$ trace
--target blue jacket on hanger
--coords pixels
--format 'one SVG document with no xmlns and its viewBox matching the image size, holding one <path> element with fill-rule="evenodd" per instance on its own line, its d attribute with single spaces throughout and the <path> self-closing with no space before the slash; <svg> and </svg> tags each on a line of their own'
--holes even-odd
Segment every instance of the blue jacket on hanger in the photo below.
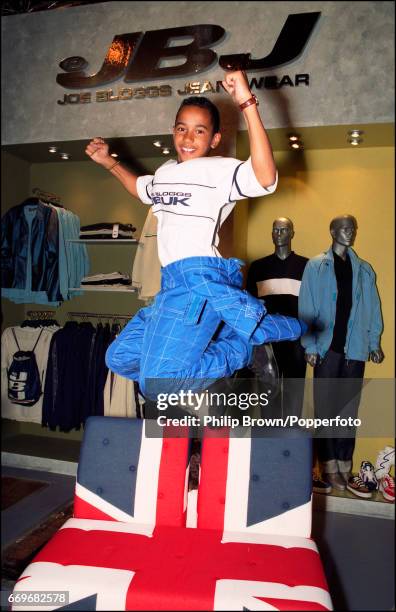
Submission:
<svg viewBox="0 0 396 612">
<path fill-rule="evenodd" d="M 56 211 L 36 198 L 30 198 L 10 209 L 3 215 L 1 226 L 1 286 L 3 290 L 3 296 L 10 299 L 17 298 L 20 302 L 26 292 L 26 298 L 30 297 L 32 292 L 42 292 L 42 297 L 50 302 L 56 302 L 62 299 L 60 292 L 59 273 L 59 241 L 58 218 Z"/>
</svg>

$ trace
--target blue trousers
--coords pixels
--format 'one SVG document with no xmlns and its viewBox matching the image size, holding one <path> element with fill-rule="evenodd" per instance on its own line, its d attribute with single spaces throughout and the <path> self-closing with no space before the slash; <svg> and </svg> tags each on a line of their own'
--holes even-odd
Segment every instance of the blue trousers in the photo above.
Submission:
<svg viewBox="0 0 396 612">
<path fill-rule="evenodd" d="M 263 302 L 242 289 L 241 260 L 210 257 L 191 257 L 170 264 L 161 270 L 161 288 L 152 305 L 141 309 L 108 348 L 106 355 L 106 365 L 114 372 L 137 381 L 143 394 L 155 398 L 158 388 L 153 382 L 162 379 L 165 384 L 160 391 L 173 392 L 204 389 L 210 381 L 229 376 L 250 363 L 254 345 L 285 340 L 294 340 L 301 336 L 301 324 L 296 318 L 267 314 Z"/>
</svg>

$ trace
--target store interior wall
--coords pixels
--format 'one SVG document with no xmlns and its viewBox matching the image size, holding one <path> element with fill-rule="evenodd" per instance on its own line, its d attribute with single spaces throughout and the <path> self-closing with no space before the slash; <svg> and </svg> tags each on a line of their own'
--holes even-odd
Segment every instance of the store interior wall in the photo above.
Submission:
<svg viewBox="0 0 396 612">
<path fill-rule="evenodd" d="M 222 232 L 221 251 L 224 256 L 238 256 L 247 263 L 244 269 L 245 275 L 250 262 L 273 252 L 271 229 L 273 219 L 279 216 L 288 216 L 293 220 L 295 227 L 293 250 L 310 258 L 330 246 L 329 222 L 336 214 L 351 213 L 357 217 L 359 226 L 355 247 L 358 254 L 372 265 L 377 275 L 377 283 L 381 298 L 385 327 L 381 343 L 386 357 L 381 365 L 367 364 L 366 373 L 367 378 L 392 378 L 394 369 L 393 339 L 394 335 L 393 301 L 394 291 L 394 235 L 393 173 L 394 151 L 392 147 L 373 147 L 357 149 L 348 148 L 332 150 L 274 151 L 280 177 L 279 186 L 275 194 L 265 198 L 239 202 Z M 34 186 L 58 194 L 64 206 L 79 215 L 82 225 L 105 221 L 132 223 L 137 229 L 135 236 L 139 237 L 147 212 L 146 207 L 127 193 L 111 174 L 91 161 L 31 164 L 3 150 L 2 155 L 2 212 L 21 202 L 32 193 Z M 56 311 L 59 324 L 69 321 L 68 311 L 113 313 L 133 315 L 143 304 L 134 294 L 86 293 L 63 303 Z M 91 273 L 119 271 L 131 273 L 136 247 L 123 245 L 93 246 L 89 247 Z M 17 305 L 3 298 L 2 303 L 3 327 L 20 324 L 28 310 L 44 309 L 35 305 Z M 358 439 L 355 454 L 355 467 L 362 459 L 375 457 L 378 450 L 391 440 Z M 135 168 L 141 173 L 151 173 L 164 161 L 163 157 L 135 159 Z M 237 142 L 236 156 L 241 159 L 247 158 L 246 139 L 243 133 Z M 312 371 L 309 367 L 307 376 L 312 378 Z"/>
<path fill-rule="evenodd" d="M 386 357 L 382 364 L 366 363 L 365 378 L 394 379 L 394 293 L 395 289 L 394 218 L 394 147 L 353 148 L 353 147 L 332 150 L 280 151 L 274 153 L 279 173 L 279 187 L 272 196 L 250 200 L 247 211 L 242 202 L 238 204 L 234 221 L 236 250 L 249 264 L 254 260 L 273 253 L 274 248 L 271 237 L 272 221 L 280 216 L 291 217 L 296 232 L 291 246 L 295 252 L 310 258 L 328 249 L 331 244 L 329 225 L 331 219 L 340 214 L 352 214 L 358 219 L 358 231 L 354 248 L 359 256 L 370 263 L 376 272 L 384 322 L 384 331 L 381 344 Z M 388 444 L 394 446 L 394 438 L 358 438 L 354 456 L 354 468 L 358 469 L 362 460 L 375 461 L 378 451 Z M 237 156 L 242 159 L 248 155 L 245 138 L 241 135 L 237 142 Z M 308 367 L 307 376 L 312 379 L 312 368 Z"/>
<path fill-rule="evenodd" d="M 63 206 L 78 215 L 82 225 L 104 222 L 132 223 L 136 228 L 135 237 L 139 238 L 149 208 L 129 194 L 110 173 L 90 160 L 77 162 L 29 163 L 3 150 L 2 155 L 2 215 L 11 207 L 19 204 L 32 195 L 32 190 L 36 187 L 59 196 Z M 58 324 L 63 325 L 70 319 L 68 312 L 80 312 L 128 315 L 132 316 L 146 304 L 135 293 L 87 292 L 62 303 L 57 309 L 43 305 L 29 304 L 18 305 L 6 299 L 2 298 L 2 330 L 12 325 L 20 325 L 30 310 L 55 310 Z M 90 273 L 118 271 L 132 275 L 132 268 L 137 246 L 128 244 L 114 244 L 107 245 L 89 245 Z M 33 423 L 12 422 L 7 424 L 7 431 L 11 434 L 21 433 L 81 439 L 81 432 L 70 432 L 66 435 L 59 432 L 51 432 Z M 126 164 L 140 174 L 153 173 L 165 160 L 163 155 L 157 157 L 126 160 Z M 232 256 L 232 241 L 233 219 L 231 214 L 223 226 L 220 236 L 220 248 L 225 256 Z M 99 319 L 91 319 L 94 324 L 98 324 Z"/>
</svg>

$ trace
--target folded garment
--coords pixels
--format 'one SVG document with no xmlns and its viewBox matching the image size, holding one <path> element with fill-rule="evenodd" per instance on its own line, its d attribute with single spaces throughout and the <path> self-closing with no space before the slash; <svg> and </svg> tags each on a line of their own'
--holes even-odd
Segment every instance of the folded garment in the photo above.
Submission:
<svg viewBox="0 0 396 612">
<path fill-rule="evenodd" d="M 80 238 L 89 239 L 120 239 L 133 238 L 133 233 L 137 230 L 132 224 L 110 223 L 98 223 L 93 225 L 82 226 L 80 229 Z"/>
<path fill-rule="evenodd" d="M 114 272 L 112 273 L 101 273 L 84 277 L 81 282 L 81 285 L 103 285 L 124 284 L 131 284 L 131 279 L 129 275 L 118 272 Z"/>
<path fill-rule="evenodd" d="M 120 234 L 116 237 L 113 236 L 111 232 L 107 233 L 109 234 L 104 233 L 92 234 L 88 234 L 80 233 L 79 240 L 113 240 L 114 242 L 119 241 L 126 240 L 130 240 L 134 239 L 134 235 L 132 233 L 130 234 L 120 235 Z"/>
<path fill-rule="evenodd" d="M 110 290 L 117 289 L 121 289 L 127 287 L 128 287 L 132 290 L 134 290 L 131 285 L 131 281 L 124 281 L 126 282 L 114 283 L 82 283 L 81 288 L 82 289 L 97 288 Z"/>
</svg>

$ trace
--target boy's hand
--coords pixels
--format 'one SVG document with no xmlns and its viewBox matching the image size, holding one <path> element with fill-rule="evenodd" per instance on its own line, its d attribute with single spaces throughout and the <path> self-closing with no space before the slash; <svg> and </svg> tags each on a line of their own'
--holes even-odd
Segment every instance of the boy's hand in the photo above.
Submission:
<svg viewBox="0 0 396 612">
<path fill-rule="evenodd" d="M 85 150 L 86 154 L 90 156 L 92 160 L 101 165 L 106 166 L 114 164 L 114 160 L 109 154 L 109 146 L 102 138 L 98 137 L 90 141 L 88 145 Z"/>
<path fill-rule="evenodd" d="M 223 87 L 224 87 L 228 94 L 230 94 L 233 99 L 238 105 L 242 104 L 252 97 L 252 94 L 250 90 L 246 75 L 243 71 L 235 71 L 231 72 L 226 72 L 224 80 L 222 82 Z"/>
</svg>

